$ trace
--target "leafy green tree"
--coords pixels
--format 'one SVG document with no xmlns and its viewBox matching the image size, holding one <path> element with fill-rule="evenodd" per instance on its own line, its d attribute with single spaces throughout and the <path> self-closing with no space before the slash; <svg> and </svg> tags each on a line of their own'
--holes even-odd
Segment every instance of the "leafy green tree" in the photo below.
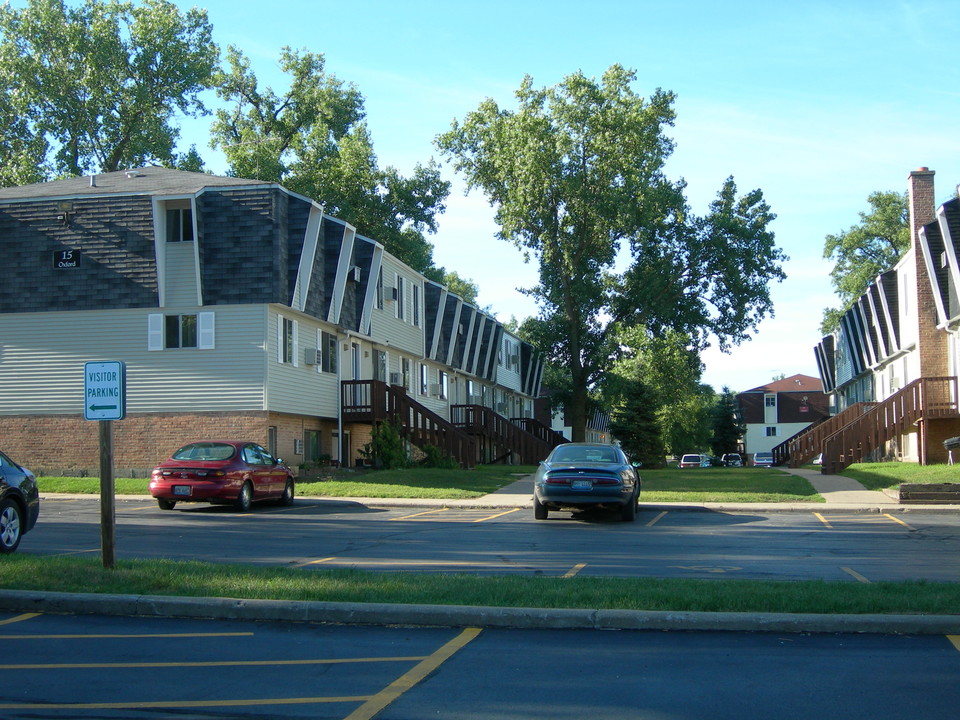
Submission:
<svg viewBox="0 0 960 720">
<path fill-rule="evenodd" d="M 734 453 L 738 451 L 739 444 L 744 435 L 746 428 L 740 419 L 739 412 L 735 395 L 728 387 L 724 387 L 711 411 L 712 429 L 711 447 L 714 455 L 721 456 L 728 453 Z"/>
<path fill-rule="evenodd" d="M 830 273 L 832 285 L 842 304 L 839 308 L 828 308 L 824 310 L 821 331 L 825 336 L 838 327 L 840 318 L 867 289 L 877 276 L 893 267 L 910 247 L 910 236 L 906 193 L 877 191 L 868 196 L 870 211 L 859 213 L 860 223 L 850 227 L 847 231 L 829 235 L 825 238 L 823 258 L 833 260 L 835 264 Z"/>
<path fill-rule="evenodd" d="M 658 416 L 657 397 L 650 387 L 641 379 L 633 378 L 621 378 L 619 382 L 620 388 L 620 401 L 614 406 L 610 416 L 610 432 L 631 459 L 642 463 L 644 467 L 662 467 L 665 463 L 665 451 Z"/>
<path fill-rule="evenodd" d="M 13 130 L 0 147 L 2 166 L 14 165 L 2 174 L 4 183 L 31 179 L 24 169 L 31 161 L 43 177 L 113 171 L 156 161 L 173 167 L 177 160 L 175 149 L 180 130 L 172 123 L 177 112 L 190 117 L 205 112 L 199 93 L 208 88 L 219 57 L 205 9 L 180 10 L 175 3 L 164 0 L 144 0 L 139 4 L 117 0 L 91 0 L 69 7 L 61 0 L 29 0 L 20 11 L 7 4 L 0 7 L 0 82 L 7 97 L 0 115 L 20 114 L 21 122 L 4 126 Z"/>
<path fill-rule="evenodd" d="M 436 217 L 444 211 L 450 184 L 441 178 L 439 166 L 432 161 L 415 167 L 412 177 L 404 177 L 393 167 L 380 168 L 364 118 L 363 97 L 355 86 L 345 83 L 326 72 L 324 55 L 282 48 L 280 66 L 290 79 L 288 90 L 280 96 L 271 88 L 261 89 L 246 57 L 234 46 L 227 51 L 227 69 L 217 74 L 218 95 L 231 106 L 218 111 L 212 130 L 212 145 L 224 150 L 232 175 L 276 182 L 325 204 L 326 211 L 352 224 L 359 233 L 383 242 L 388 251 L 421 273 L 433 266 L 432 246 L 425 238 L 425 232 L 436 232 Z"/>
<path fill-rule="evenodd" d="M 657 334 L 668 328 L 688 337 L 692 348 L 699 351 L 705 348 L 713 338 L 723 351 L 747 339 L 764 317 L 774 314 L 769 284 L 786 278 L 781 264 L 788 259 L 775 244 L 774 234 L 767 228 L 775 218 L 759 189 L 738 196 L 735 181 L 730 177 L 724 183 L 704 217 L 694 216 L 684 202 L 674 207 L 675 215 L 666 222 L 651 225 L 632 239 L 633 264 L 626 271 L 615 306 L 617 319 L 626 324 L 639 324 Z"/>
<path fill-rule="evenodd" d="M 590 389 L 600 380 L 619 350 L 613 339 L 616 321 L 646 326 L 655 334 L 666 328 L 678 328 L 700 348 L 711 331 L 723 347 L 739 342 L 771 310 L 767 282 L 784 277 L 778 263 L 784 259 L 765 226 L 774 218 L 758 190 L 738 199 L 732 179 L 726 183 L 705 219 L 691 216 L 683 196 L 684 184 L 667 181 L 662 168 L 674 145 L 663 130 L 674 123 L 673 94 L 658 89 L 646 100 L 631 89 L 636 74 L 613 64 L 598 82 L 577 72 L 552 88 L 536 89 L 528 75 L 516 94 L 518 109 L 507 111 L 488 98 L 436 141 L 438 146 L 467 179 L 469 189 L 481 188 L 494 208 L 501 236 L 539 263 L 539 283 L 527 291 L 538 303 L 540 313 L 539 346 L 555 364 L 568 370 L 571 380 L 570 412 L 575 440 L 584 439 Z M 622 244 L 628 244 L 633 266 L 621 275 L 615 271 Z M 657 293 L 645 286 L 663 283 Z"/>
</svg>

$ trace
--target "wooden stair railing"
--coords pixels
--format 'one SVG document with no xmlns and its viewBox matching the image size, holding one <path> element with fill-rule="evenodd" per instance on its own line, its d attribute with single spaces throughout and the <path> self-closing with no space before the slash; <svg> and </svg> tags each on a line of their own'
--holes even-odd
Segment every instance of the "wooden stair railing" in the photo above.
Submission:
<svg viewBox="0 0 960 720">
<path fill-rule="evenodd" d="M 490 442 L 490 459 L 496 458 L 500 460 L 510 457 L 520 464 L 537 464 L 548 455 L 553 446 L 548 442 L 536 436 L 487 407 L 479 405 L 453 405 L 450 410 L 454 425 L 466 433 L 480 437 Z"/>
<path fill-rule="evenodd" d="M 819 454 L 823 452 L 822 444 L 824 439 L 875 406 L 877 402 L 860 402 L 847 408 L 841 412 L 805 429 L 794 435 L 773 449 L 774 461 L 777 466 L 788 462 L 790 467 L 799 467 L 811 461 Z"/>
<path fill-rule="evenodd" d="M 907 433 L 908 429 L 918 421 L 957 416 L 957 377 L 935 377 L 915 380 L 899 391 L 825 438 L 823 442 L 823 463 L 821 469 L 822 474 L 837 474 L 851 464 L 862 461 L 890 440 Z"/>
<path fill-rule="evenodd" d="M 391 420 L 396 421 L 400 435 L 416 446 L 422 448 L 428 445 L 436 447 L 465 467 L 473 467 L 476 463 L 476 440 L 438 414 L 409 397 L 403 387 L 388 384 L 378 380 L 350 380 L 341 382 L 342 419 L 346 423 L 374 423 Z"/>
<path fill-rule="evenodd" d="M 562 433 L 533 418 L 510 418 L 510 421 L 536 437 L 547 443 L 551 449 L 558 445 L 570 442 Z"/>
</svg>

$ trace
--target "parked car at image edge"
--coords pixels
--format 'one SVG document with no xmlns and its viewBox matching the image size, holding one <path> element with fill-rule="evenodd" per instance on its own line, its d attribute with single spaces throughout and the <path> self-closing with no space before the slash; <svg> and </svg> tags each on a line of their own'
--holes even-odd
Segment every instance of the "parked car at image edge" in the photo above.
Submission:
<svg viewBox="0 0 960 720">
<path fill-rule="evenodd" d="M 566 443 L 556 447 L 539 466 L 535 476 L 534 515 L 537 520 L 547 519 L 550 510 L 604 507 L 619 509 L 622 521 L 633 521 L 636 515 L 642 483 L 637 468 L 639 464 L 632 463 L 620 448 L 612 445 L 585 443 Z"/>
<path fill-rule="evenodd" d="M 758 452 L 754 454 L 753 465 L 759 467 L 772 467 L 774 463 L 772 452 Z"/>
<path fill-rule="evenodd" d="M 294 498 L 294 476 L 290 468 L 258 444 L 246 441 L 219 440 L 194 442 L 180 448 L 153 470 L 149 489 L 161 509 L 172 510 L 178 502 L 207 502 L 215 504 L 233 504 L 238 511 L 246 512 L 254 501 L 274 500 L 283 505 L 292 505 Z"/>
<path fill-rule="evenodd" d="M 34 527 L 39 517 L 39 494 L 36 478 L 29 470 L 16 463 L 0 451 L 0 553 L 11 553 L 16 550 L 23 535 Z"/>
<path fill-rule="evenodd" d="M 703 466 L 703 457 L 699 453 L 695 454 L 684 454 L 681 458 L 678 464 L 678 468 L 698 468 Z"/>
</svg>

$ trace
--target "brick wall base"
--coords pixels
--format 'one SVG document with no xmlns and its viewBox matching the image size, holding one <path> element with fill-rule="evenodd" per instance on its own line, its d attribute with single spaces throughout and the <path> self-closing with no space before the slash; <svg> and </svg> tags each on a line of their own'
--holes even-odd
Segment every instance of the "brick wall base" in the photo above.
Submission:
<svg viewBox="0 0 960 720">
<path fill-rule="evenodd" d="M 294 469 L 303 461 L 302 455 L 295 454 L 294 440 L 304 438 L 304 430 L 320 430 L 324 448 L 331 443 L 336 432 L 336 423 L 325 419 L 256 411 L 209 413 L 134 414 L 113 422 L 114 472 L 117 477 L 147 477 L 154 466 L 183 444 L 202 439 L 244 439 L 270 447 L 271 428 L 275 428 L 276 454 Z M 13 459 L 40 476 L 97 476 L 99 472 L 99 422 L 85 420 L 82 415 L 18 416 L 0 416 L 0 448 Z"/>
<path fill-rule="evenodd" d="M 947 419 L 927 420 L 923 422 L 923 429 L 926 445 L 926 451 L 920 460 L 922 464 L 943 464 L 948 462 L 950 458 L 950 452 L 942 446 L 945 439 L 960 436 L 960 419 L 949 418 Z M 953 455 L 954 462 L 960 461 L 960 451 L 954 450 Z"/>
</svg>

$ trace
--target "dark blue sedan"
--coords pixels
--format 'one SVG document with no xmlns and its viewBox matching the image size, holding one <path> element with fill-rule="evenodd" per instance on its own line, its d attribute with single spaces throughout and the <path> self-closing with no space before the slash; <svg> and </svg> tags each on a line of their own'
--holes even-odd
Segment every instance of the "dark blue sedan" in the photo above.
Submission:
<svg viewBox="0 0 960 720">
<path fill-rule="evenodd" d="M 607 507 L 619 510 L 622 520 L 633 521 L 637 511 L 641 482 L 637 469 L 638 465 L 631 462 L 620 448 L 612 445 L 585 443 L 568 443 L 556 447 L 540 465 L 535 476 L 534 513 L 536 520 L 547 519 L 549 510 L 580 509 L 587 507 Z"/>
<path fill-rule="evenodd" d="M 35 476 L 28 470 L 17 464 L 0 451 L 0 553 L 11 553 L 16 550 L 23 535 L 34 527 L 39 515 L 39 493 Z"/>
</svg>

